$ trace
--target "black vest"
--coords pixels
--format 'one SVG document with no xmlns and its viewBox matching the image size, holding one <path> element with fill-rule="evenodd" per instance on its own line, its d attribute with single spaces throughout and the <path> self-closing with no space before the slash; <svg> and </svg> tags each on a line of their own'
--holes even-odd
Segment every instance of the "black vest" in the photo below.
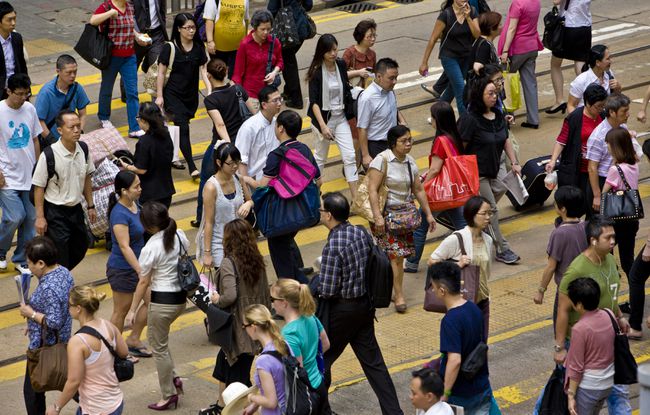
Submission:
<svg viewBox="0 0 650 415">
<path fill-rule="evenodd" d="M 558 177 L 558 186 L 571 185 L 579 187 L 579 182 L 580 168 L 582 157 L 582 146 L 581 137 L 582 123 L 584 112 L 584 106 L 580 106 L 568 115 L 566 119 L 569 125 L 568 140 L 562 151 L 559 165 L 557 173 Z"/>
</svg>

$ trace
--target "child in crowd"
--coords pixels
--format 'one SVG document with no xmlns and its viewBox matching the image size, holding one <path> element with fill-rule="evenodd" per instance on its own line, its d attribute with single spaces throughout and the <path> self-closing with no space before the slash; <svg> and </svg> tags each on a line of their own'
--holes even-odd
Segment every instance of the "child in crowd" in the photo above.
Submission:
<svg viewBox="0 0 650 415">
<path fill-rule="evenodd" d="M 423 368 L 416 371 L 412 372 L 412 378 L 410 384 L 410 391 L 409 396 L 413 405 L 416 410 L 416 415 L 453 415 L 454 413 L 449 404 L 440 400 L 444 392 L 444 385 L 442 380 L 439 375 L 429 368 Z"/>
</svg>

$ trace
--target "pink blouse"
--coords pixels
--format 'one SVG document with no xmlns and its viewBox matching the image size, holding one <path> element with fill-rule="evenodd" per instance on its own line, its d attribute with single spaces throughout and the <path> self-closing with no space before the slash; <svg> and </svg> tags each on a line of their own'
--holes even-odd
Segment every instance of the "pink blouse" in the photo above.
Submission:
<svg viewBox="0 0 650 415">
<path fill-rule="evenodd" d="M 524 54 L 535 51 L 539 51 L 543 50 L 543 46 L 541 42 L 537 28 L 537 24 L 541 9 L 540 0 L 513 0 L 508 12 L 499 40 L 498 47 L 498 54 L 501 55 L 503 51 L 510 20 L 512 18 L 518 19 L 516 31 L 508 51 L 508 56 Z"/>
</svg>

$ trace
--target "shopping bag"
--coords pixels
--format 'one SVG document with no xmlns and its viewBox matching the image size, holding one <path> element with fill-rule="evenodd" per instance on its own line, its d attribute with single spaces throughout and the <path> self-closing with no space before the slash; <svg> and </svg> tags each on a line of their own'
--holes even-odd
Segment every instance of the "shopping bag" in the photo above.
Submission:
<svg viewBox="0 0 650 415">
<path fill-rule="evenodd" d="M 180 127 L 175 125 L 168 125 L 167 126 L 169 133 L 173 143 L 173 157 L 172 162 L 176 162 L 179 161 L 179 147 L 180 131 Z"/>
<path fill-rule="evenodd" d="M 89 153 L 92 160 L 96 167 L 98 167 L 104 159 L 113 155 L 119 150 L 128 150 L 129 148 L 126 142 L 119 132 L 114 126 L 105 128 L 101 128 L 81 135 L 80 140 L 86 143 L 89 148 Z"/>
<path fill-rule="evenodd" d="M 565 368 L 557 365 L 547 383 L 542 396 L 541 405 L 539 411 L 539 415 L 569 415 L 568 404 L 568 398 L 564 391 Z"/>
<path fill-rule="evenodd" d="M 263 235 L 268 238 L 283 235 L 316 225 L 320 219 L 320 197 L 318 188 L 313 181 L 298 195 L 290 199 L 284 199 L 279 196 L 274 188 L 267 186 L 259 188 L 253 193 L 252 198 L 259 228 Z"/>
<path fill-rule="evenodd" d="M 424 189 L 428 200 L 429 206 L 432 211 L 442 211 L 462 206 L 466 203 L 469 198 L 479 193 L 479 175 L 476 155 L 471 155 L 453 156 L 449 147 L 447 140 L 443 138 L 442 142 L 446 157 L 440 171 L 435 177 L 424 183 Z"/>
<path fill-rule="evenodd" d="M 98 238 L 102 238 L 109 227 L 108 209 L 110 197 L 114 195 L 114 181 L 117 174 L 121 169 L 106 157 L 99 165 L 94 172 L 91 179 L 92 187 L 93 201 L 95 206 L 96 216 L 96 220 L 93 222 L 88 221 L 88 226 L 93 235 Z M 82 206 L 87 218 L 87 205 L 85 199 L 82 199 Z"/>
<path fill-rule="evenodd" d="M 513 112 L 517 110 L 521 107 L 521 97 L 522 89 L 520 81 L 520 76 L 518 71 L 513 73 L 509 72 L 509 67 L 503 72 L 504 82 L 504 89 L 506 94 L 506 98 L 504 103 L 505 107 L 508 112 Z"/>
</svg>

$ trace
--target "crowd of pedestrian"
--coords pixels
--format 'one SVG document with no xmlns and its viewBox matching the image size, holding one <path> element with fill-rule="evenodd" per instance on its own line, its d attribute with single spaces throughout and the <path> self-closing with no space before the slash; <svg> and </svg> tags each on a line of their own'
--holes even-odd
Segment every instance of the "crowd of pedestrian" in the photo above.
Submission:
<svg viewBox="0 0 650 415">
<path fill-rule="evenodd" d="M 448 0 L 443 3 L 418 71 L 426 77 L 433 48 L 440 41 L 439 58 L 444 71 L 434 86 L 422 85 L 434 98 L 429 122 L 434 132 L 427 170 L 422 175 L 411 153 L 413 139 L 394 92 L 399 73 L 398 61 L 375 53 L 378 25 L 370 19 L 359 21 L 352 35 L 355 42 L 339 57 L 339 41 L 332 33 L 319 36 L 306 77 L 309 97 L 303 98 L 296 56 L 304 41 L 314 36 L 311 0 L 270 1 L 265 9 L 251 11 L 249 0 L 206 0 L 201 14 L 177 13 L 168 34 L 165 0 L 109 0 L 96 8 L 89 21 L 112 40 L 110 65 L 101 70 L 98 115 L 102 128 L 110 129 L 112 89 L 119 72 L 128 121 L 128 136 L 137 140 L 133 160 L 121 160 L 107 204 L 109 254 L 105 273 L 112 292 L 113 309 L 109 321 L 95 316 L 105 295 L 90 286 L 75 285 L 71 271 L 84 259 L 89 243 L 87 226 L 98 220 L 92 178 L 98 165 L 81 135 L 87 126 L 88 95 L 76 79 L 78 62 L 68 54 L 56 60 L 56 77 L 42 87 L 34 105 L 30 104 L 31 86 L 14 8 L 0 0 L 0 82 L 4 90 L 0 108 L 0 270 L 5 270 L 14 235 L 18 236 L 11 260 L 19 273 L 35 275 L 39 284 L 19 310 L 28 321 L 29 351 L 61 342 L 67 343 L 67 382 L 49 408 L 28 364 L 23 391 L 28 415 L 57 414 L 75 398 L 81 414 L 123 414 L 126 402 L 113 363 L 154 358 L 161 398 L 147 407 L 157 411 L 178 407 L 184 388 L 169 347 L 170 327 L 183 312 L 198 283 L 188 288 L 183 270 L 191 243 L 168 212 L 175 192 L 171 168 L 185 169 L 174 157 L 174 133 L 192 179 L 200 179 L 196 217 L 196 259 L 208 281 L 205 308 L 227 313 L 231 325 L 214 361 L 215 400 L 198 414 L 217 415 L 230 406 L 229 389 L 237 385 L 251 386 L 243 413 L 282 414 L 301 397 L 293 382 L 306 382 L 313 414 L 333 414 L 328 397 L 335 362 L 350 344 L 375 394 L 382 415 L 399 415 L 403 412 L 375 333 L 375 305 L 368 272 L 382 252 L 395 312 L 407 313 L 404 272 L 418 272 L 427 234 L 436 228 L 436 216 L 445 215 L 454 229 L 428 257 L 425 292 L 446 312 L 439 327 L 441 356 L 412 373 L 409 397 L 418 415 L 450 415 L 455 405 L 469 415 L 500 414 L 489 380 L 490 284 L 493 260 L 512 265 L 521 261 L 501 232 L 497 205 L 507 189 L 503 181 L 506 174 L 523 175 L 511 126 L 514 122 L 502 73 L 520 73 L 527 116 L 521 127 L 539 129 L 536 59 L 543 47 L 536 27 L 542 7 L 539 0 L 513 0 L 505 16 L 491 10 L 484 0 Z M 610 414 L 631 414 L 628 384 L 615 383 L 613 326 L 634 340 L 641 340 L 645 282 L 650 274 L 650 244 L 634 257 L 640 217 L 612 218 L 604 208 L 605 195 L 639 190 L 639 164 L 650 151 L 627 127 L 630 102 L 611 70 L 611 53 L 605 45 L 591 45 L 590 0 L 553 0 L 565 22 L 565 43 L 554 52 L 550 63 L 556 102 L 546 113 L 568 112 L 552 150 L 546 173 L 558 175 L 554 203 L 558 218 L 547 245 L 548 259 L 532 301 L 542 304 L 552 279 L 556 285 L 553 310 L 554 361 L 564 374 L 568 410 L 574 415 L 597 413 L 607 400 Z M 291 221 L 321 223 L 329 230 L 316 276 L 306 271 L 296 239 L 297 229 L 265 233 L 275 278 L 270 277 L 257 243 L 260 225 L 271 214 L 259 207 L 270 193 L 281 210 L 297 200 L 303 209 Z M 475 161 L 475 194 L 446 209 L 435 209 L 437 199 L 428 190 L 450 162 L 463 156 Z M 192 156 L 190 124 L 199 106 L 200 79 L 205 87 L 204 104 L 212 124 L 212 139 L 199 167 Z M 321 193 L 315 203 L 309 195 L 319 193 L 331 141 L 339 147 L 350 199 L 340 192 Z M 155 77 L 152 102 L 139 102 L 138 69 Z M 313 149 L 299 140 L 303 119 L 294 109 L 302 109 L 306 100 L 315 145 Z M 621 276 L 613 254 L 615 246 L 630 287 L 630 303 L 618 303 Z M 565 103 L 561 60 L 574 60 L 576 74 Z M 364 205 L 370 230 L 351 224 L 352 206 Z M 644 123 L 650 88 L 637 118 Z M 306 210 L 317 208 L 320 217 L 308 219 Z M 212 320 L 209 313 L 205 325 L 210 337 Z M 72 319 L 83 328 L 72 334 Z M 294 27 L 285 25 L 289 9 Z M 465 283 L 475 270 L 475 283 Z M 541 412 L 541 395 L 534 412 Z"/>
</svg>

